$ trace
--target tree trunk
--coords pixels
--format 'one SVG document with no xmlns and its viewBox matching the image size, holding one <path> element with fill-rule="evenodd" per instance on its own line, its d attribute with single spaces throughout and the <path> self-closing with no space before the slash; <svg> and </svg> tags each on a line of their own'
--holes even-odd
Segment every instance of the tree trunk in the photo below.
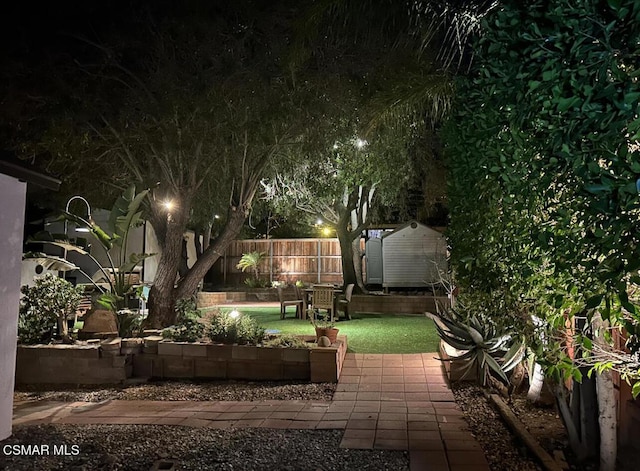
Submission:
<svg viewBox="0 0 640 471">
<path fill-rule="evenodd" d="M 358 281 L 354 265 L 353 240 L 350 233 L 347 228 L 340 225 L 336 229 L 341 251 L 341 257 L 344 287 L 350 284 L 358 285 Z"/>
<path fill-rule="evenodd" d="M 599 446 L 598 404 L 595 379 L 589 376 L 589 367 L 579 367 L 582 374 L 582 383 L 574 383 L 573 389 L 579 391 L 579 415 L 581 435 L 583 444 L 587 451 L 589 457 L 596 457 Z M 575 319 L 576 330 L 582 333 L 589 338 L 592 338 L 592 333 L 589 325 L 586 316 L 576 316 Z M 582 355 L 582 350 L 576 349 L 575 355 Z"/>
<path fill-rule="evenodd" d="M 175 210 L 163 216 L 162 213 L 153 213 L 150 221 L 155 231 L 161 231 L 164 235 L 160 258 L 158 264 L 153 286 L 150 291 L 148 303 L 149 313 L 145 326 L 149 328 L 159 329 L 173 324 L 176 318 L 175 307 L 176 294 L 174 289 L 182 253 L 183 235 L 188 217 L 188 209 L 185 201 L 180 201 Z"/>
<path fill-rule="evenodd" d="M 361 239 L 359 236 L 352 240 L 352 262 L 353 264 L 357 282 L 356 286 L 360 289 L 355 291 L 359 291 L 363 293 L 367 293 L 364 283 L 362 265 L 363 251 L 361 248 Z"/>
<path fill-rule="evenodd" d="M 527 399 L 533 403 L 537 403 L 540 399 L 541 394 L 544 381 L 544 374 L 542 368 L 538 363 L 534 362 L 533 365 L 533 371 L 531 375 L 529 389 L 527 395 Z"/>
<path fill-rule="evenodd" d="M 603 372 L 596 377 L 596 382 L 598 398 L 599 419 L 600 433 L 600 471 L 615 471 L 616 467 L 617 451 L 617 428 L 616 405 L 613 383 L 612 372 L 609 370 Z"/>
<path fill-rule="evenodd" d="M 570 409 L 567 403 L 567 391 L 563 382 L 559 382 L 554 385 L 554 393 L 559 412 L 560 417 L 564 425 L 567 432 L 567 437 L 571 448 L 579 462 L 583 461 L 587 456 L 588 454 L 580 438 L 580 433 L 577 428 Z"/>
<path fill-rule="evenodd" d="M 617 451 L 617 407 L 613 382 L 613 374 L 611 370 L 606 370 L 596 376 L 597 401 L 598 400 L 600 439 L 600 471 L 615 471 L 616 467 Z M 607 322 L 603 321 L 598 317 L 594 317 L 592 324 L 597 330 L 601 332 L 608 326 Z M 600 336 L 599 332 L 595 337 L 597 341 Z"/>
<path fill-rule="evenodd" d="M 182 244 L 180 261 L 178 269 L 179 276 L 180 278 L 185 277 L 189 270 L 188 263 L 188 254 L 187 239 L 183 237 L 183 241 Z"/>
<path fill-rule="evenodd" d="M 241 209 L 231 208 L 228 220 L 222 233 L 203 253 L 198 259 L 184 278 L 181 279 L 177 287 L 176 299 L 180 299 L 193 295 L 196 291 L 200 282 L 211 268 L 224 252 L 231 242 L 236 239 L 242 229 L 247 214 Z"/>
</svg>

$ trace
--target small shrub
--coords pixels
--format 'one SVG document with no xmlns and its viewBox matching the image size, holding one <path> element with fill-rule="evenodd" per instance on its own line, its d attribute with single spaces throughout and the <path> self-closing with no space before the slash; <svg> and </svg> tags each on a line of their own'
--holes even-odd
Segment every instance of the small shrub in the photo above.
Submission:
<svg viewBox="0 0 640 471">
<path fill-rule="evenodd" d="M 258 325 L 256 321 L 249 316 L 232 316 L 230 312 L 221 312 L 211 318 L 210 324 L 207 330 L 208 337 L 214 342 L 228 344 L 245 344 L 256 345 L 261 342 L 264 336 L 264 328 Z"/>
<path fill-rule="evenodd" d="M 265 329 L 259 325 L 254 319 L 249 316 L 240 316 L 237 323 L 238 341 L 239 344 L 245 344 L 256 345 L 263 341 Z"/>
<path fill-rule="evenodd" d="M 268 280 L 264 280 L 259 278 L 248 278 L 244 280 L 244 283 L 247 287 L 252 288 L 266 288 L 270 286 L 272 286 L 271 285 Z"/>
<path fill-rule="evenodd" d="M 75 313 L 79 305 L 82 296 L 80 287 L 75 287 L 69 282 L 50 273 L 48 273 L 42 277 L 37 279 L 33 287 L 25 286 L 21 288 L 22 297 L 19 310 L 18 329 L 18 338 L 21 343 L 33 344 L 51 341 L 57 323 L 60 335 L 68 340 L 67 322 Z"/>
<path fill-rule="evenodd" d="M 284 334 L 275 337 L 263 343 L 265 347 L 271 347 L 300 348 L 310 348 L 311 344 L 303 340 L 302 338 L 288 334 Z"/>
</svg>

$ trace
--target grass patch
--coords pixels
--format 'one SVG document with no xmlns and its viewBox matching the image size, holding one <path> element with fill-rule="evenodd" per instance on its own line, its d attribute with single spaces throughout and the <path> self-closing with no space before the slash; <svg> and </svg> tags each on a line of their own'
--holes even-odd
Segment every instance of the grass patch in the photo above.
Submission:
<svg viewBox="0 0 640 471">
<path fill-rule="evenodd" d="M 439 338 L 432 320 L 421 316 L 405 316 L 386 314 L 360 313 L 354 313 L 351 320 L 337 322 L 336 326 L 340 331 L 340 335 L 348 335 L 349 352 L 364 353 L 413 353 L 436 352 L 438 348 Z M 277 330 L 283 333 L 299 335 L 315 335 L 314 329 L 308 320 L 301 320 L 293 317 L 293 309 L 290 308 L 286 318 L 281 321 L 279 308 L 257 307 L 237 309 L 243 314 L 249 315 L 267 330 Z M 231 310 L 231 308 L 224 308 L 221 310 Z"/>
</svg>

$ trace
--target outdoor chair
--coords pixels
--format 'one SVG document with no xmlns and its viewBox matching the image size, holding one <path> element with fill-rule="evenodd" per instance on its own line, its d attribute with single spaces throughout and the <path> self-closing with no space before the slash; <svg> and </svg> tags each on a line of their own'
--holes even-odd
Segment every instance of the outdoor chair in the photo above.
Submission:
<svg viewBox="0 0 640 471">
<path fill-rule="evenodd" d="M 334 319 L 334 291 L 333 286 L 321 285 L 314 285 L 313 287 L 311 307 L 314 314 L 317 310 L 322 309 L 327 310 L 331 323 Z"/>
<path fill-rule="evenodd" d="M 338 301 L 338 305 L 337 310 L 340 311 L 342 310 L 344 312 L 346 320 L 350 320 L 349 305 L 350 304 L 355 284 L 348 284 L 345 291 L 345 295 Z"/>
<path fill-rule="evenodd" d="M 289 298 L 285 295 L 283 287 L 279 286 L 277 289 L 280 303 L 280 307 L 281 319 L 284 319 L 286 314 L 286 308 L 289 306 L 295 306 L 296 310 L 296 317 L 304 318 L 304 301 L 299 294 L 298 288 L 294 286 L 294 293 L 295 299 L 289 297 Z"/>
</svg>

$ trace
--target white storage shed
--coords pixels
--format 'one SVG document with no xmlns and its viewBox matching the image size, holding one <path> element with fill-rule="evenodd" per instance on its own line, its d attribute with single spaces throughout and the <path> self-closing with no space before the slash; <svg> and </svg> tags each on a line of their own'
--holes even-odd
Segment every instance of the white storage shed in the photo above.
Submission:
<svg viewBox="0 0 640 471">
<path fill-rule="evenodd" d="M 416 221 L 411 221 L 404 225 L 399 227 L 395 231 L 382 236 L 382 250 L 383 288 L 415 288 L 432 286 L 440 281 L 440 273 L 447 273 L 447 247 L 446 240 L 443 234 Z"/>
</svg>

